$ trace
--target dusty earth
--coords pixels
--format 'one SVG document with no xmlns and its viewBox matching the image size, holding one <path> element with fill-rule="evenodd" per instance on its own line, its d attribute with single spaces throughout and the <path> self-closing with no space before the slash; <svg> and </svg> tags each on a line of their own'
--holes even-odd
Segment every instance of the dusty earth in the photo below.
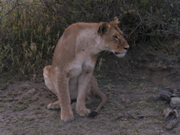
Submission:
<svg viewBox="0 0 180 135">
<path fill-rule="evenodd" d="M 160 58 L 154 58 L 148 57 L 140 62 L 132 61 L 128 59 L 118 59 L 111 55 L 106 59 L 102 58 L 99 62 L 99 66 L 97 66 L 95 73 L 98 80 L 100 89 L 106 93 L 108 97 L 108 102 L 100 112 L 98 116 L 92 119 L 87 117 L 80 117 L 75 112 L 75 118 L 72 122 L 65 123 L 60 120 L 60 110 L 47 110 L 46 108 L 47 104 L 56 100 L 56 98 L 44 85 L 42 77 L 37 77 L 34 79 L 30 78 L 29 80 L 19 81 L 15 80 L 11 74 L 11 76 L 3 74 L 0 75 L 0 80 L 1 84 L 0 89 L 0 135 L 77 135 L 151 135 L 179 135 L 180 131 L 180 124 L 178 124 L 171 130 L 167 130 L 165 127 L 165 121 L 162 115 L 162 111 L 169 106 L 167 103 L 156 98 L 160 90 L 166 88 L 172 88 L 170 89 L 180 88 L 179 59 L 174 61 L 174 68 L 167 62 L 172 62 L 172 60 L 163 62 L 164 57 Z M 88 106 L 92 111 L 100 101 L 97 97 L 94 102 Z"/>
</svg>

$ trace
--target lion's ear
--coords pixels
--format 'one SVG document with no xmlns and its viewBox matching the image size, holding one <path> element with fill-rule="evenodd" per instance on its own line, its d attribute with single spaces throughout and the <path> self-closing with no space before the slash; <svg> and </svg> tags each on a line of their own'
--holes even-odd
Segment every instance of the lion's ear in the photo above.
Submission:
<svg viewBox="0 0 180 135">
<path fill-rule="evenodd" d="M 119 24 L 120 22 L 118 18 L 116 17 L 114 17 L 114 20 L 110 22 L 110 24 L 115 26 Z"/>
<path fill-rule="evenodd" d="M 106 33 L 107 31 L 108 33 L 109 28 L 109 24 L 107 23 L 103 23 L 99 26 L 98 33 L 98 34 L 102 35 Z"/>
</svg>

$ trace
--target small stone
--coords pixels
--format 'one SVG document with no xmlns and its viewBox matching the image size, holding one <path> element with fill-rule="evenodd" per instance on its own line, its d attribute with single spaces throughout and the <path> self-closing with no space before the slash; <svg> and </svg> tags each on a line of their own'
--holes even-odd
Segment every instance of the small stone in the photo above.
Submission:
<svg viewBox="0 0 180 135">
<path fill-rule="evenodd" d="M 20 86 L 22 87 L 20 88 L 24 89 L 28 89 L 32 87 L 28 82 L 26 84 L 26 82 Z"/>
<path fill-rule="evenodd" d="M 145 116 L 140 114 L 136 116 L 138 117 L 137 118 L 143 119 Z"/>
<path fill-rule="evenodd" d="M 169 117 L 171 113 L 172 114 L 173 113 L 173 109 L 172 109 L 168 107 L 169 108 L 164 109 L 163 114 L 163 116 L 165 119 Z"/>
<path fill-rule="evenodd" d="M 170 106 L 173 108 L 180 108 L 180 97 L 175 97 L 171 98 Z"/>
<path fill-rule="evenodd" d="M 180 97 L 180 89 L 174 89 L 173 94 L 174 97 Z"/>
<path fill-rule="evenodd" d="M 33 94 L 37 91 L 35 90 L 37 89 L 33 88 L 29 90 L 28 89 L 27 94 Z"/>
<path fill-rule="evenodd" d="M 174 118 L 176 119 L 169 120 L 166 125 L 166 129 L 168 130 L 172 130 L 174 127 L 175 129 L 175 127 L 177 124 L 179 120 L 178 118 Z"/>
<path fill-rule="evenodd" d="M 163 100 L 167 101 L 169 103 L 172 96 L 172 93 L 168 91 L 164 90 L 160 90 L 159 92 L 160 94 L 160 98 Z"/>
</svg>

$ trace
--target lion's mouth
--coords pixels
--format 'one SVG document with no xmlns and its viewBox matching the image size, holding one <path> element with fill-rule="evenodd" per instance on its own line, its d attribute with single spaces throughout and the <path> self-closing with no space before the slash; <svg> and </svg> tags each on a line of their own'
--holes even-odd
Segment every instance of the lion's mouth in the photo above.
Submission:
<svg viewBox="0 0 180 135">
<path fill-rule="evenodd" d="M 114 52 L 115 55 L 122 54 L 119 52 Z"/>
<path fill-rule="evenodd" d="M 125 52 L 114 52 L 115 55 L 126 54 L 126 50 Z"/>
<path fill-rule="evenodd" d="M 118 52 L 114 52 L 114 54 L 118 57 L 124 57 L 126 53 L 127 52 L 122 53 Z"/>
</svg>

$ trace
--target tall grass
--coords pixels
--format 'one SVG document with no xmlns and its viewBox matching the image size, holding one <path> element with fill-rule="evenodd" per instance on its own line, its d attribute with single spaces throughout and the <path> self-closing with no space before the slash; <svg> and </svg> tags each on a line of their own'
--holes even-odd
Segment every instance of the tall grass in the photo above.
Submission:
<svg viewBox="0 0 180 135">
<path fill-rule="evenodd" d="M 81 21 L 88 22 L 110 21 L 114 16 L 118 16 L 121 22 L 120 27 L 124 32 L 129 43 L 135 48 L 139 43 L 148 41 L 152 43 L 149 47 L 152 48 L 169 50 L 175 54 L 180 52 L 177 48 L 179 44 L 172 46 L 163 45 L 163 41 L 172 38 L 177 38 L 180 36 L 179 31 L 179 20 L 180 22 L 179 13 L 180 15 L 179 8 L 180 2 L 176 0 L 168 1 L 170 0 L 134 0 L 130 1 L 118 0 L 68 0 L 6 0 L 0 2 L 0 62 L 0 72 L 8 71 L 9 72 L 13 71 L 24 74 L 31 73 L 37 73 L 46 65 L 50 63 L 56 43 L 64 30 L 70 24 Z"/>
<path fill-rule="evenodd" d="M 57 21 L 55 16 L 51 16 L 47 14 L 45 10 L 42 6 L 43 6 L 40 2 L 36 2 L 30 3 L 23 1 L 17 5 L 11 12 L 1 18 L 2 19 L 1 28 L 2 26 L 1 33 L 1 45 L 0 49 L 1 55 L 0 54 L 1 66 L 1 70 L 13 70 L 22 72 L 24 74 L 27 72 L 35 71 L 36 69 L 40 68 L 48 62 L 49 58 L 51 58 L 55 44 L 60 36 L 61 28 L 59 28 L 56 22 Z M 10 3 L 4 6 L 9 6 L 9 4 L 13 4 L 15 3 Z"/>
</svg>

